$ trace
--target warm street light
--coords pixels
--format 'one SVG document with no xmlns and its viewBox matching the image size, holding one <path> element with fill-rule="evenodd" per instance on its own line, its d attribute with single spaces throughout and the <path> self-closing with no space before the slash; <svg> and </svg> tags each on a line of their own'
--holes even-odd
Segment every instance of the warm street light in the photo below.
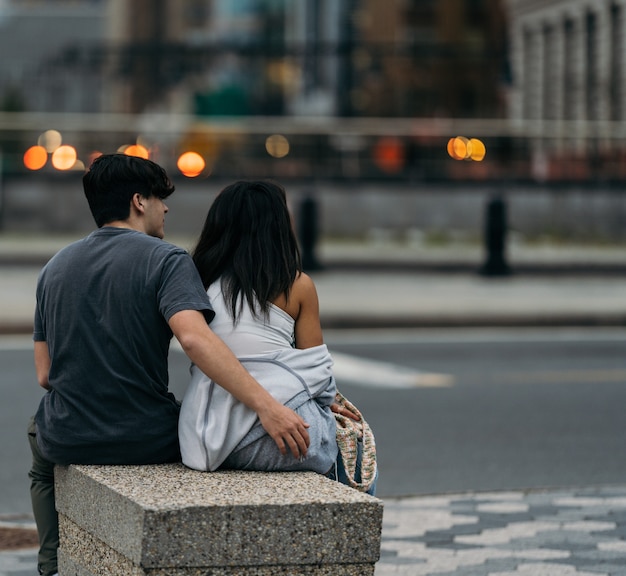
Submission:
<svg viewBox="0 0 626 576">
<path fill-rule="evenodd" d="M 200 175 L 205 168 L 206 164 L 203 158 L 198 153 L 191 151 L 182 154 L 177 161 L 177 167 L 184 176 L 192 178 Z"/>
<path fill-rule="evenodd" d="M 64 145 L 57 148 L 52 155 L 52 165 L 58 170 L 65 171 L 73 168 L 77 160 L 77 153 L 74 147 L 68 145 Z"/>
<path fill-rule="evenodd" d="M 44 167 L 47 162 L 48 154 L 44 146 L 36 145 L 31 147 L 24 153 L 23 160 L 24 164 L 27 169 L 35 171 Z"/>
</svg>

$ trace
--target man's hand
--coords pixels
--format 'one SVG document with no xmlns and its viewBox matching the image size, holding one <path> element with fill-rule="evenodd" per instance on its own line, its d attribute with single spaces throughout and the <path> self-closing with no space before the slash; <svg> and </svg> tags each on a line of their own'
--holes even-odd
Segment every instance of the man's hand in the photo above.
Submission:
<svg viewBox="0 0 626 576">
<path fill-rule="evenodd" d="M 305 458 L 310 441 L 307 429 L 310 426 L 301 417 L 292 410 L 284 406 L 277 402 L 273 402 L 263 409 L 257 412 L 262 426 L 275 442 L 282 455 L 286 455 L 288 448 L 295 458 Z"/>
<path fill-rule="evenodd" d="M 189 358 L 207 375 L 230 393 L 241 402 L 256 412 L 263 427 L 275 442 L 282 454 L 286 454 L 288 448 L 296 458 L 305 457 L 310 442 L 307 423 L 293 411 L 274 399 L 243 367 L 223 341 L 210 330 L 203 315 L 196 310 L 183 310 L 173 315 L 169 321 L 169 325 Z"/>
</svg>

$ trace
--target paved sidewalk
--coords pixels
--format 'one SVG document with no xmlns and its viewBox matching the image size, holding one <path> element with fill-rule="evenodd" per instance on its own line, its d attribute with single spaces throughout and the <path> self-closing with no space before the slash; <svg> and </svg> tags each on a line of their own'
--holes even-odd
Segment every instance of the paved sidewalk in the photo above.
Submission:
<svg viewBox="0 0 626 576">
<path fill-rule="evenodd" d="M 475 274 L 424 273 L 398 270 L 378 273 L 366 270 L 343 271 L 336 270 L 311 273 L 318 291 L 322 324 L 325 329 L 340 328 L 518 326 L 626 326 L 626 276 L 565 276 L 551 277 L 516 275 L 506 278 L 488 279 Z M 31 334 L 35 295 L 35 288 L 39 267 L 1 267 L 0 294 L 0 334 Z"/>
<path fill-rule="evenodd" d="M 626 576 L 626 486 L 527 492 L 499 492 L 445 495 L 385 499 L 381 558 L 376 567 L 375 576 Z M 0 576 L 23 576 L 36 574 L 36 551 L 32 549 L 0 552 Z"/>
<path fill-rule="evenodd" d="M 482 260 L 481 247 L 471 246 L 424 247 L 389 243 L 325 242 L 320 245 L 319 260 L 326 268 L 311 273 L 316 283 L 320 300 L 320 311 L 324 328 L 428 327 L 469 326 L 604 326 L 626 325 L 626 247 L 512 247 L 510 261 L 514 274 L 503 277 L 485 277 L 478 273 Z M 45 261 L 74 237 L 7 237 L 0 235 L 0 333 L 29 333 L 32 328 L 35 284 L 38 272 Z M 191 243 L 188 239 L 173 239 L 179 245 L 188 249 Z"/>
<path fill-rule="evenodd" d="M 625 576 L 626 570 L 626 486 L 523 493 L 517 492 L 449 495 L 385 500 L 382 554 L 376 570 L 376 576 L 398 575 L 407 576 L 568 576 Z"/>
</svg>

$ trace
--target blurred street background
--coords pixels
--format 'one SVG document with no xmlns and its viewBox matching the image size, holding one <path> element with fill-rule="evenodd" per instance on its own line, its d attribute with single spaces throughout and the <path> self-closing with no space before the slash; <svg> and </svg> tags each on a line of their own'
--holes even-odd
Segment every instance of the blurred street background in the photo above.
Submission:
<svg viewBox="0 0 626 576">
<path fill-rule="evenodd" d="M 151 158 L 167 170 L 177 190 L 167 201 L 166 239 L 190 250 L 214 196 L 233 179 L 273 178 L 285 185 L 305 264 L 318 288 L 325 338 L 334 357 L 338 384 L 361 409 L 376 432 L 381 472 L 379 490 L 386 506 L 380 574 L 507 574 L 626 574 L 626 421 L 623 417 L 626 377 L 626 0 L 46 0 L 0 0 L 0 463 L 0 552 L 0 576 L 33 574 L 32 531 L 27 474 L 30 459 L 23 430 L 41 395 L 34 378 L 31 337 L 36 274 L 56 251 L 95 228 L 82 191 L 81 177 L 97 154 L 119 152 Z M 559 543 L 530 529 L 520 547 L 495 551 L 490 541 L 479 559 L 469 551 L 494 525 L 511 535 L 548 514 L 577 523 Z M 187 381 L 188 361 L 174 345 L 171 355 L 171 388 L 181 398 Z M 453 519 L 455 510 L 477 515 L 473 534 Z M 566 557 L 546 553 L 547 546 L 567 551 Z"/>
</svg>

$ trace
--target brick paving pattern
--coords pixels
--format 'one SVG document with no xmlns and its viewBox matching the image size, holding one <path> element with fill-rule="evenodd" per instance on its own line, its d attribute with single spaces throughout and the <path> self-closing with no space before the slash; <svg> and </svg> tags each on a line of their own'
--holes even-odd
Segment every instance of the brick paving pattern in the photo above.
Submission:
<svg viewBox="0 0 626 576">
<path fill-rule="evenodd" d="M 567 491 L 487 493 L 466 495 L 449 495 L 385 500 L 385 507 L 381 559 L 377 565 L 376 576 L 398 575 L 415 576 L 589 576 L 626 576 L 626 487 Z"/>
</svg>

